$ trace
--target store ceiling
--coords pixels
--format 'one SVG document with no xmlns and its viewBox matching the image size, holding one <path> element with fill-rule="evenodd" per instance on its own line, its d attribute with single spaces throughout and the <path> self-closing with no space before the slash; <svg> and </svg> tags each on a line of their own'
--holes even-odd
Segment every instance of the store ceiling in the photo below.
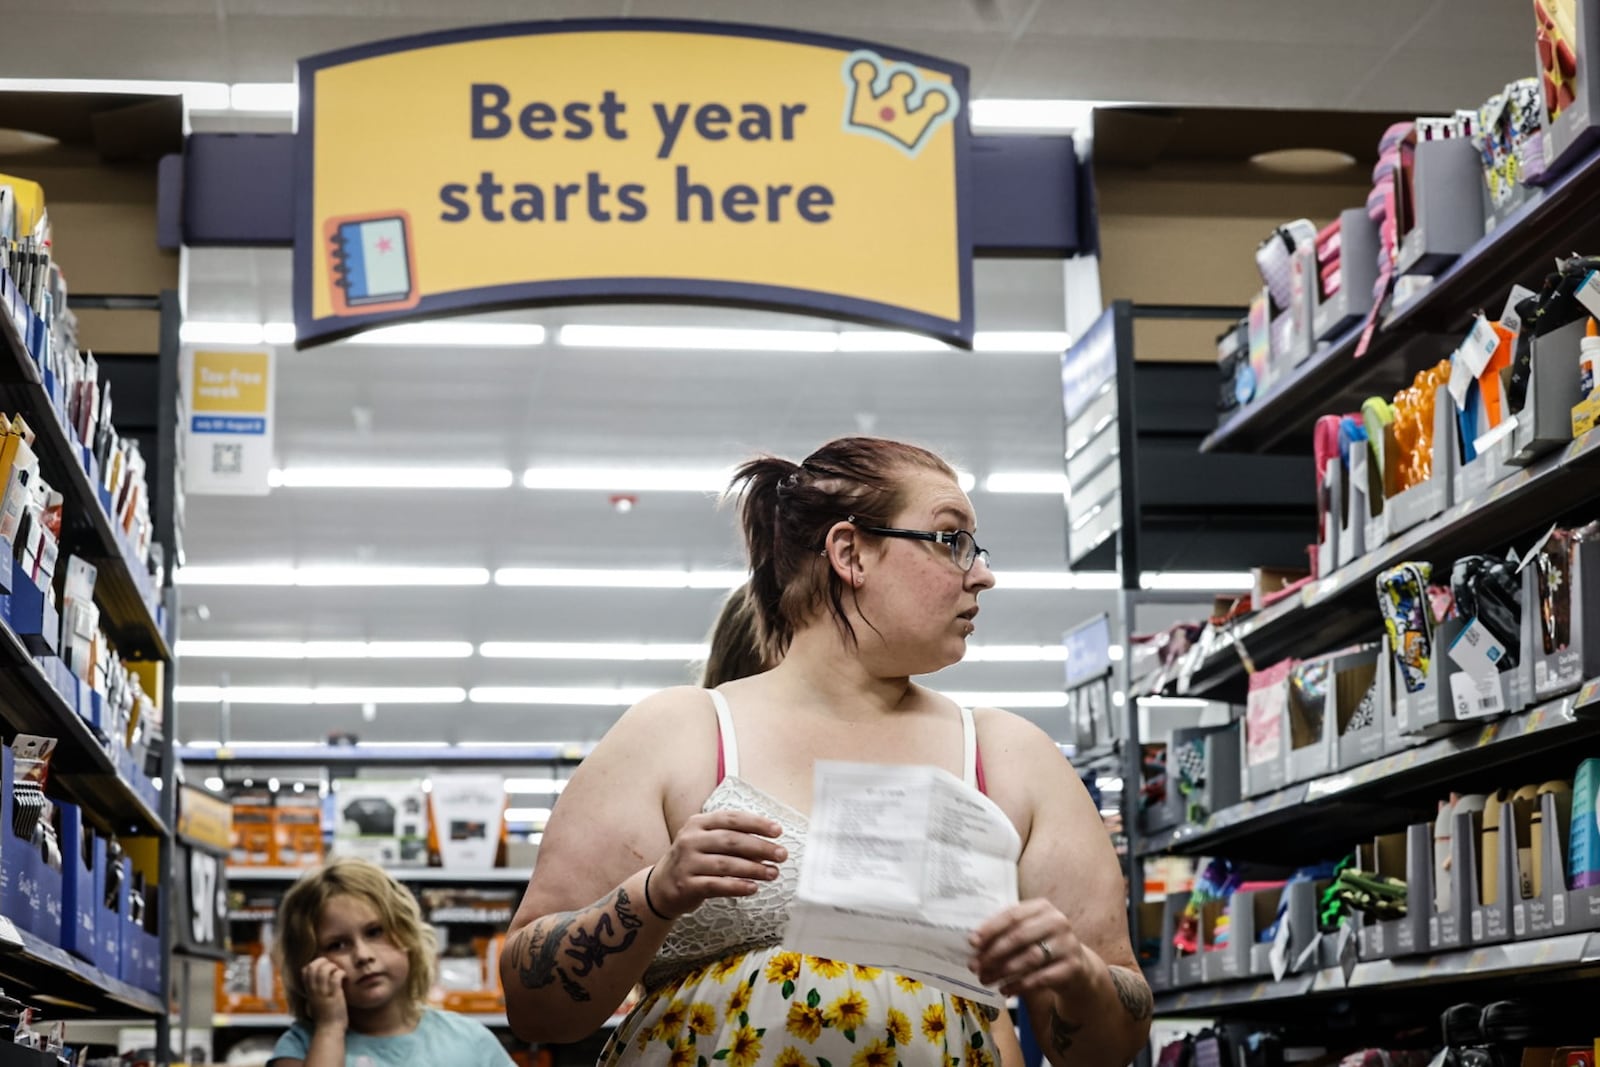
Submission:
<svg viewBox="0 0 1600 1067">
<path fill-rule="evenodd" d="M 1526 8 L 1503 0 L 1357 0 L 1339 5 L 1233 0 L 1194 3 L 1148 0 L 819 0 L 805 5 L 726 0 L 629 0 L 532 3 L 418 0 L 0 0 L 8 41 L 5 76 L 285 82 L 296 58 L 341 46 L 472 23 L 583 16 L 694 17 L 781 25 L 882 41 L 968 63 L 975 96 L 1429 112 L 1471 105 L 1533 66 Z M 760 448 L 798 456 L 833 435 L 866 431 L 931 443 L 974 474 L 1058 470 L 1060 407 L 1054 354 L 820 354 L 633 352 L 586 349 L 405 348 L 339 345 L 298 353 L 282 349 L 277 400 L 278 466 L 392 465 L 551 466 L 726 466 Z M 642 494 L 632 512 L 619 514 L 605 492 L 520 489 L 491 490 L 276 490 L 265 499 L 191 498 L 187 544 L 190 564 L 369 565 L 722 569 L 739 565 L 731 515 L 705 494 Z M 697 642 L 711 622 L 721 591 L 509 588 L 492 585 L 433 589 L 185 587 L 184 638 L 208 640 Z M 684 664 L 470 658 L 444 661 L 184 659 L 181 683 L 211 686 L 657 686 L 687 680 Z M 575 741 L 599 736 L 620 708 L 472 704 L 380 706 L 369 722 L 358 706 L 235 706 L 229 729 L 236 740 L 317 740 L 335 729 L 382 741 Z M 289 254 L 280 250 L 192 252 L 186 267 L 191 320 L 289 321 Z M 1064 556 L 1059 498 L 974 492 L 982 535 L 1000 570 L 1060 570 Z M 977 272 L 979 330 L 1061 330 L 1065 321 L 1059 263 L 988 261 Z M 989 644 L 1045 644 L 1108 600 L 1106 594 L 998 591 L 987 596 L 977 640 Z M 569 309 L 503 317 L 544 324 L 618 322 L 819 327 L 818 321 L 746 312 L 647 307 Z M 1059 663 L 965 663 L 937 680 L 946 689 L 1017 692 L 1059 689 Z M 221 729 L 214 706 L 185 705 L 180 736 L 214 740 Z M 284 119 L 211 119 L 199 128 L 288 129 Z M 1058 711 L 1028 712 L 1056 728 Z"/>
</svg>

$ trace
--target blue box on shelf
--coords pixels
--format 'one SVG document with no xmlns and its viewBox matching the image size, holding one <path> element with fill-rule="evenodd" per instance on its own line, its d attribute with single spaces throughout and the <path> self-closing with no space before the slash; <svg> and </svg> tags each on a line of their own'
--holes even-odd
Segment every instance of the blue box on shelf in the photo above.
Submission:
<svg viewBox="0 0 1600 1067">
<path fill-rule="evenodd" d="M 42 863 L 37 850 L 30 841 L 16 836 L 14 810 L 15 773 L 13 752 L 8 745 L 0 745 L 0 913 L 10 919 L 20 929 L 35 933 L 42 904 L 39 888 L 38 868 Z"/>
<path fill-rule="evenodd" d="M 21 564 L 12 560 L 12 589 L 9 602 L 11 628 L 23 641 L 24 645 L 35 655 L 56 654 L 60 627 L 59 616 L 43 590 L 23 570 Z"/>
<path fill-rule="evenodd" d="M 132 948 L 132 937 L 130 929 L 130 920 L 131 890 L 133 878 L 133 866 L 131 858 L 124 855 L 119 861 L 121 872 L 117 896 L 111 911 L 112 925 L 116 928 L 118 951 L 113 964 L 107 973 L 120 976 L 123 958 Z"/>
<path fill-rule="evenodd" d="M 111 892 L 108 902 L 108 893 L 111 889 L 111 865 L 109 860 L 102 865 L 98 875 L 94 903 L 96 910 L 96 947 L 92 961 L 95 967 L 109 975 L 116 975 L 121 946 L 121 933 L 115 893 Z M 106 850 L 106 841 L 102 838 L 99 843 L 102 850 Z"/>
<path fill-rule="evenodd" d="M 93 962 L 97 935 L 95 926 L 99 910 L 96 906 L 96 884 L 106 860 L 103 840 L 83 821 L 81 811 L 76 805 L 56 801 L 63 871 L 63 921 L 60 947 L 86 961 Z"/>
</svg>

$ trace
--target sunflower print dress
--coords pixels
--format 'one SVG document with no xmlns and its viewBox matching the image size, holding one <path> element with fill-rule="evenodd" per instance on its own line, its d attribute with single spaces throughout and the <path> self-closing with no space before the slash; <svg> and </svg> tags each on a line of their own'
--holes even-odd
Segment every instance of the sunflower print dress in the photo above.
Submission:
<svg viewBox="0 0 1600 1067">
<path fill-rule="evenodd" d="M 730 716 L 720 694 L 712 691 L 718 714 L 726 773 L 702 810 L 744 810 L 767 815 L 783 827 L 779 840 L 791 856 L 778 877 L 748 898 L 714 898 L 678 921 L 643 978 L 644 996 L 615 1031 L 602 1053 L 599 1067 L 1000 1067 L 989 1033 L 997 1012 L 886 970 L 787 951 L 780 943 L 796 888 L 807 823 L 806 816 L 737 777 L 737 750 Z M 963 708 L 969 784 L 975 781 L 975 750 L 970 712 Z"/>
</svg>

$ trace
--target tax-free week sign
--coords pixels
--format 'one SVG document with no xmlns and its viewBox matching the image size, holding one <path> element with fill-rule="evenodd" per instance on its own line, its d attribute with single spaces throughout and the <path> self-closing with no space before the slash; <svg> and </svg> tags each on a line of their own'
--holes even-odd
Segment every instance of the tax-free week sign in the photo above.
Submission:
<svg viewBox="0 0 1600 1067">
<path fill-rule="evenodd" d="M 968 344 L 971 338 L 971 239 L 964 205 L 968 139 L 966 68 L 859 42 L 712 23 L 617 20 L 500 26 L 403 39 L 302 60 L 295 262 L 297 344 L 316 343 L 382 322 L 501 306 L 611 299 L 701 300 L 774 306 L 890 325 Z"/>
</svg>

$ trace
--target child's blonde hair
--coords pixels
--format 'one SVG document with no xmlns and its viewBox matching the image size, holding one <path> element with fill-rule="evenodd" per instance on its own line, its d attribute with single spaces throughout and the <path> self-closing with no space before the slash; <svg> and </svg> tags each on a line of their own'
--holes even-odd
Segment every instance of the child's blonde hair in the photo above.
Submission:
<svg viewBox="0 0 1600 1067">
<path fill-rule="evenodd" d="M 389 939 L 406 953 L 410 968 L 405 990 L 408 1014 L 419 1016 L 434 982 L 436 943 L 434 931 L 423 920 L 415 897 L 382 869 L 369 861 L 351 857 L 338 857 L 300 877 L 286 893 L 279 907 L 274 955 L 293 1016 L 309 1026 L 311 1019 L 307 995 L 301 977 L 303 969 L 321 953 L 316 929 L 328 900 L 338 896 L 349 896 L 370 905 L 379 916 Z"/>
</svg>

